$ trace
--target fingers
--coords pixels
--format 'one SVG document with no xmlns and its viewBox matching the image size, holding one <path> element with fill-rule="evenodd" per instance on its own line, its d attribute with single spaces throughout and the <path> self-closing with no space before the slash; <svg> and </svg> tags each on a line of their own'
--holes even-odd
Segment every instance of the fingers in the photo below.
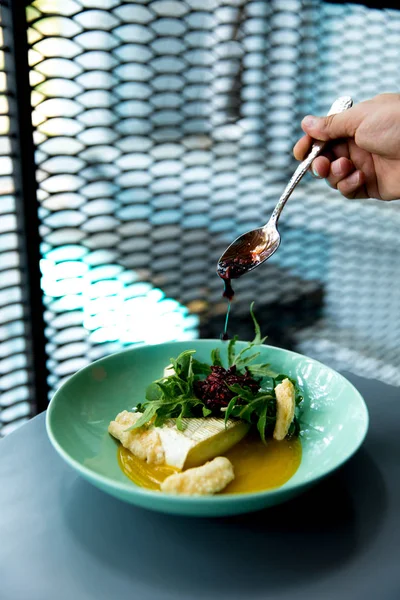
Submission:
<svg viewBox="0 0 400 600">
<path fill-rule="evenodd" d="M 362 171 L 356 170 L 347 177 L 343 179 L 337 184 L 337 188 L 343 196 L 349 199 L 355 199 L 368 198 L 369 196 L 365 188 L 365 176 Z"/>
<path fill-rule="evenodd" d="M 312 138 L 308 135 L 306 133 L 306 135 L 299 139 L 297 143 L 295 145 L 293 149 L 293 153 L 295 158 L 299 161 L 303 160 L 308 153 L 312 143 Z"/>
<path fill-rule="evenodd" d="M 326 141 L 341 138 L 353 138 L 363 118 L 363 111 L 357 105 L 343 112 L 325 117 L 317 117 L 309 115 L 304 118 L 301 124 L 303 131 L 311 137 L 319 140 Z"/>
<path fill-rule="evenodd" d="M 328 180 L 326 181 L 332 188 L 337 189 L 340 182 L 352 174 L 356 170 L 351 160 L 344 157 L 331 161 L 327 157 L 321 156 L 313 161 L 311 169 L 312 173 L 315 177 Z"/>
<path fill-rule="evenodd" d="M 362 112 L 353 107 L 345 112 L 324 118 L 310 117 L 303 119 L 302 126 L 305 134 L 296 144 L 292 152 L 297 160 L 303 160 L 307 155 L 314 139 L 329 141 L 328 149 L 320 156 L 314 160 L 310 170 L 315 177 L 325 179 L 330 186 L 339 190 L 341 194 L 347 198 L 366 198 L 370 196 L 367 192 L 365 175 L 362 171 L 355 169 L 354 163 L 350 159 L 350 150 L 349 145 L 353 142 L 348 138 L 353 138 L 362 119 Z"/>
<path fill-rule="evenodd" d="M 333 161 L 330 165 L 329 172 L 326 177 L 329 184 L 334 189 L 338 188 L 339 183 L 349 177 L 355 170 L 355 168 L 351 160 L 343 157 Z"/>
<path fill-rule="evenodd" d="M 369 196 L 365 187 L 365 176 L 362 171 L 356 170 L 352 161 L 344 157 L 338 159 L 331 162 L 327 157 L 320 156 L 314 161 L 312 167 L 312 171 L 315 177 L 326 179 L 328 184 L 333 188 L 339 190 L 343 196 L 350 199 L 359 198 L 368 198 Z"/>
<path fill-rule="evenodd" d="M 331 151 L 335 158 L 339 158 L 344 157 L 348 159 L 350 158 L 350 156 L 349 145 L 347 141 L 342 141 L 344 142 L 338 141 L 340 142 L 336 142 L 333 144 L 329 144 L 329 147 Z"/>
<path fill-rule="evenodd" d="M 301 126 L 305 134 L 296 144 L 293 150 L 294 155 L 297 160 L 303 160 L 310 149 L 313 139 L 325 141 L 333 141 L 337 142 L 330 149 L 337 158 L 344 156 L 349 159 L 349 151 L 347 141 L 342 141 L 354 137 L 358 127 L 362 121 L 364 114 L 363 109 L 357 105 L 343 112 L 325 117 L 317 117 L 310 115 L 304 117 Z"/>
<path fill-rule="evenodd" d="M 344 157 L 349 158 L 349 149 L 347 141 L 339 141 L 333 144 L 329 144 L 328 149 L 322 154 L 333 160 L 336 158 Z M 313 140 L 308 134 L 299 139 L 295 145 L 293 149 L 293 154 L 296 159 L 300 161 L 304 159 L 307 156 L 312 144 Z"/>
<path fill-rule="evenodd" d="M 311 167 L 311 172 L 315 178 L 319 178 L 326 179 L 329 175 L 330 171 L 331 163 L 328 157 L 324 156 L 320 156 L 314 160 Z"/>
</svg>

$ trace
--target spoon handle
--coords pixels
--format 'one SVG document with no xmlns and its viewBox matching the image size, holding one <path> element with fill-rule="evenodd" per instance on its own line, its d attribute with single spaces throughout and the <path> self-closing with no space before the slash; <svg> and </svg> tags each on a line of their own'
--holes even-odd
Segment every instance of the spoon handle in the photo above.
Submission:
<svg viewBox="0 0 400 600">
<path fill-rule="evenodd" d="M 284 207 L 286 202 L 297 185 L 308 170 L 315 158 L 319 156 L 326 146 L 327 142 L 320 141 L 316 141 L 312 144 L 310 152 L 306 158 L 300 163 L 286 187 L 279 200 L 267 225 L 276 224 Z M 353 101 L 351 97 L 347 96 L 343 96 L 338 98 L 332 105 L 328 113 L 328 116 L 342 112 L 352 107 Z"/>
</svg>

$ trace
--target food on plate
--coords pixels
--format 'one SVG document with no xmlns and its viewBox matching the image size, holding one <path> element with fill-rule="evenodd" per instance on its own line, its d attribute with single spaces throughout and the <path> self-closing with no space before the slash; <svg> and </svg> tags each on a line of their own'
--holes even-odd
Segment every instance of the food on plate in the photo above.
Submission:
<svg viewBox="0 0 400 600">
<path fill-rule="evenodd" d="M 287 435 L 294 418 L 296 405 L 295 400 L 295 389 L 291 381 L 287 378 L 275 387 L 276 405 L 276 420 L 273 435 L 274 438 L 279 441 L 283 440 Z"/>
<path fill-rule="evenodd" d="M 108 432 L 122 443 L 122 445 L 132 452 L 137 457 L 147 462 L 157 464 L 165 464 L 165 453 L 157 428 L 150 426 L 137 429 L 131 429 L 141 416 L 140 413 L 129 412 L 125 410 L 117 415 L 115 419 L 109 425 Z"/>
<path fill-rule="evenodd" d="M 177 428 L 174 419 L 169 419 L 160 427 L 155 427 L 154 421 L 137 429 L 127 430 L 141 417 L 141 413 L 122 411 L 109 426 L 109 432 L 137 457 L 149 463 L 158 464 L 165 464 L 180 469 L 198 466 L 225 452 L 242 439 L 250 429 L 250 425 L 244 421 L 230 419 L 225 425 L 224 419 L 211 417 L 205 418 L 182 418 L 182 429 Z"/>
<path fill-rule="evenodd" d="M 301 461 L 301 446 L 298 436 L 300 430 L 297 412 L 302 396 L 296 382 L 286 375 L 274 372 L 269 365 L 255 362 L 260 353 L 256 348 L 267 339 L 261 337 L 260 328 L 255 318 L 252 304 L 250 311 L 255 327 L 255 339 L 236 353 L 236 337 L 228 342 L 226 360 L 221 355 L 220 347 L 212 351 L 210 363 L 197 361 L 192 350 L 184 351 L 165 366 L 162 376 L 148 386 L 145 400 L 130 411 L 124 410 L 109 424 L 109 433 L 120 441 L 119 462 L 125 474 L 137 484 L 166 493 L 190 495 L 209 495 L 222 492 L 229 493 L 256 491 L 281 485 L 293 475 Z"/>
<path fill-rule="evenodd" d="M 230 482 L 234 480 L 234 472 L 232 464 L 228 458 L 219 456 L 201 466 L 188 469 L 182 472 L 175 473 L 169 476 L 162 482 L 160 487 L 162 492 L 186 495 L 210 495 L 222 491 Z"/>
</svg>

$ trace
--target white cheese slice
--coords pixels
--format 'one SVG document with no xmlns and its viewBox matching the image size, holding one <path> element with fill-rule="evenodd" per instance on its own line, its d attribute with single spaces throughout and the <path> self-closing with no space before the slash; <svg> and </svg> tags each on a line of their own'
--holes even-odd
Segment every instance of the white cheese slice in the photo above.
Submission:
<svg viewBox="0 0 400 600">
<path fill-rule="evenodd" d="M 215 457 L 224 453 L 241 440 L 248 432 L 250 425 L 239 420 L 228 420 L 226 427 L 223 419 L 210 417 L 204 418 L 187 418 L 182 420 L 184 429 L 180 432 L 177 428 L 174 420 L 170 419 L 161 427 L 155 427 L 151 424 L 141 428 L 126 431 L 139 417 L 140 413 L 130 413 L 124 410 L 110 423 L 109 432 L 136 456 L 145 460 L 150 463 L 164 464 L 181 469 L 199 466 Z"/>
<path fill-rule="evenodd" d="M 208 418 L 188 418 L 182 420 L 184 429 L 181 431 L 177 429 L 174 421 L 170 420 L 162 428 L 157 428 L 165 456 L 165 464 L 181 469 L 198 466 L 217 456 L 223 454 L 245 436 L 250 428 L 249 424 L 236 420 L 228 420 L 226 427 L 223 418 L 206 417 Z"/>
</svg>

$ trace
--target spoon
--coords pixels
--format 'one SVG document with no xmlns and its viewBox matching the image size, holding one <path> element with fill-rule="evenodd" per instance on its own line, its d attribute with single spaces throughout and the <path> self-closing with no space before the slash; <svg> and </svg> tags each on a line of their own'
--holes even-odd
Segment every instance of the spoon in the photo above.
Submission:
<svg viewBox="0 0 400 600">
<path fill-rule="evenodd" d="M 267 224 L 262 227 L 248 232 L 238 237 L 226 250 L 218 261 L 217 270 L 218 275 L 224 280 L 225 288 L 223 295 L 231 300 L 234 294 L 230 280 L 238 278 L 257 267 L 269 258 L 278 249 L 281 239 L 277 226 L 280 215 L 288 199 L 295 188 L 310 167 L 315 158 L 319 156 L 326 146 L 327 142 L 319 141 L 314 141 L 309 154 L 297 168 L 281 196 Z M 327 116 L 342 112 L 350 108 L 353 104 L 352 97 L 344 96 L 337 99 L 332 105 Z"/>
</svg>

